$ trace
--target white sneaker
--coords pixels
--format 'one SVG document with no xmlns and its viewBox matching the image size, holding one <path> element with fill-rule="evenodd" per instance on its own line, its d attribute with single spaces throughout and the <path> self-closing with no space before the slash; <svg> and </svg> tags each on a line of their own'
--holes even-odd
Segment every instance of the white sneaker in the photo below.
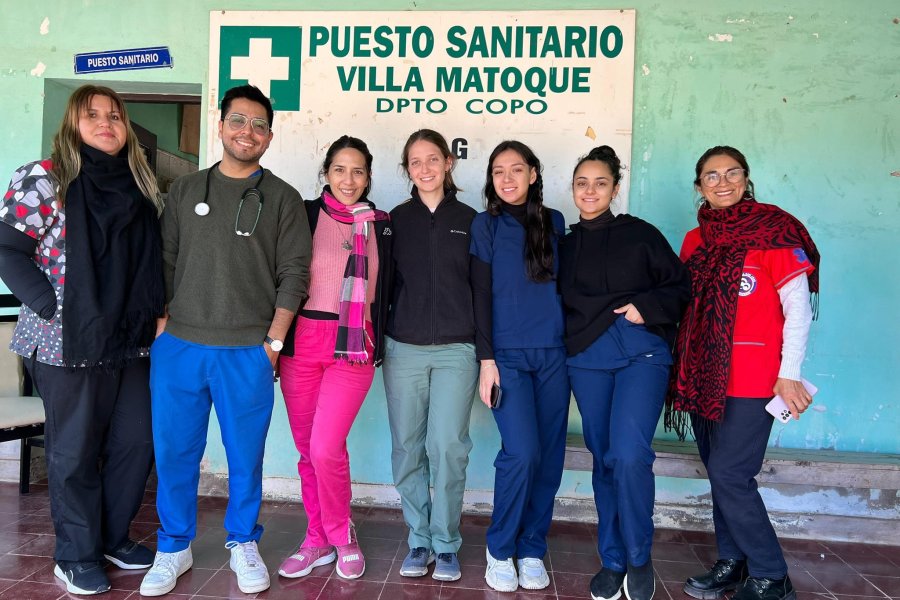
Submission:
<svg viewBox="0 0 900 600">
<path fill-rule="evenodd" d="M 270 578 L 266 567 L 259 553 L 256 541 L 251 541 L 242 543 L 231 541 L 224 546 L 231 551 L 230 568 L 237 574 L 238 587 L 243 593 L 250 594 L 264 591 L 270 587 Z"/>
<path fill-rule="evenodd" d="M 178 577 L 183 574 L 192 567 L 193 561 L 190 547 L 176 552 L 157 552 L 151 567 L 144 577 L 140 587 L 140 596 L 160 596 L 169 593 L 176 585 Z"/>
<path fill-rule="evenodd" d="M 538 558 L 526 558 L 517 560 L 518 572 L 518 582 L 521 587 L 531 590 L 543 589 L 549 586 L 550 580 L 542 559 Z"/>
<path fill-rule="evenodd" d="M 512 558 L 504 560 L 498 560 L 491 556 L 490 551 L 486 550 L 487 565 L 485 574 L 485 578 L 489 586 L 493 589 L 502 592 L 516 592 L 519 582 Z"/>
</svg>

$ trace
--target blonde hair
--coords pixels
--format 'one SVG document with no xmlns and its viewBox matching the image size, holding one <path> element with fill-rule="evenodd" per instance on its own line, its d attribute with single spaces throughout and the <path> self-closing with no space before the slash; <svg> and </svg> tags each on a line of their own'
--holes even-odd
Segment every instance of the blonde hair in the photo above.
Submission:
<svg viewBox="0 0 900 600">
<path fill-rule="evenodd" d="M 135 181 L 144 196 L 153 202 L 160 213 L 163 206 L 156 179 L 139 144 L 137 137 L 132 127 L 122 98 L 114 91 L 107 87 L 87 84 L 76 89 L 69 98 L 60 127 L 54 136 L 51 155 L 52 165 L 51 173 L 58 185 L 57 200 L 63 207 L 68 187 L 81 171 L 82 166 L 80 148 L 82 141 L 79 130 L 79 122 L 81 115 L 89 109 L 92 97 L 99 95 L 110 99 L 120 114 L 126 130 L 126 146 L 128 153 L 128 163 Z"/>
</svg>

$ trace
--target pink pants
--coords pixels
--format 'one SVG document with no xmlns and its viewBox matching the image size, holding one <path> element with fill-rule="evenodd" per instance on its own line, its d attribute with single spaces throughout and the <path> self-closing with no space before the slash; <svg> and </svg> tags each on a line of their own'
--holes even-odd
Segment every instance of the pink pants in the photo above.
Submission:
<svg viewBox="0 0 900 600">
<path fill-rule="evenodd" d="M 294 357 L 282 357 L 280 362 L 281 384 L 293 437 L 300 456 L 298 464 L 303 504 L 308 518 L 308 530 L 302 547 L 317 547 L 349 544 L 351 485 L 346 439 L 374 378 L 375 367 L 371 364 L 351 365 L 336 361 L 333 357 L 338 321 L 317 320 L 300 317 L 297 324 Z M 366 322 L 369 339 L 373 338 L 371 323 Z M 372 362 L 373 350 L 367 339 L 367 349 Z"/>
</svg>

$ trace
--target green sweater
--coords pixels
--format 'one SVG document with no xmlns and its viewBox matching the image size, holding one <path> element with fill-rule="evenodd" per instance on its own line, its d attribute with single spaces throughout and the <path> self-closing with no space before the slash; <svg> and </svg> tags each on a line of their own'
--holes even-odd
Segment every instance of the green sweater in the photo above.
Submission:
<svg viewBox="0 0 900 600">
<path fill-rule="evenodd" d="M 208 169 L 182 177 L 172 184 L 161 222 L 166 290 L 169 318 L 166 331 L 178 338 L 203 345 L 224 346 L 249 346 L 262 344 L 272 321 L 276 307 L 295 312 L 307 295 L 311 249 L 310 229 L 300 193 L 267 170 L 260 187 L 263 201 L 256 229 L 250 237 L 235 234 L 235 223 L 242 194 L 256 183 L 258 176 L 245 179 L 228 178 L 215 168 L 210 178 L 208 201 L 210 213 L 199 217 L 194 207 L 204 199 Z M 244 202 L 238 227 L 242 232 L 251 230 L 259 204 L 252 194 Z"/>
</svg>

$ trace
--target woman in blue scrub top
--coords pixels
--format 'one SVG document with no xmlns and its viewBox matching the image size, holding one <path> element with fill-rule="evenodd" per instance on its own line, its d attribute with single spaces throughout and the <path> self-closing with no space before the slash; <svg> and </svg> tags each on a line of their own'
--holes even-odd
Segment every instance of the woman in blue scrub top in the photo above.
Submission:
<svg viewBox="0 0 900 600">
<path fill-rule="evenodd" d="M 674 341 L 677 323 L 691 293 L 689 274 L 660 232 L 652 225 L 628 214 L 613 215 L 609 207 L 619 190 L 621 163 L 612 148 L 600 145 L 578 161 L 573 176 L 573 197 L 581 218 L 559 244 L 559 285 L 565 309 L 569 377 L 581 415 L 586 445 L 593 455 L 593 486 L 598 515 L 598 546 L 603 568 L 590 582 L 593 600 L 616 600 L 624 592 L 629 600 L 650 600 L 655 590 L 651 554 L 653 535 L 654 478 L 652 467 L 655 455 L 650 445 L 663 407 L 672 357 L 670 349 Z"/>
<path fill-rule="evenodd" d="M 488 165 L 484 192 L 487 210 L 475 217 L 471 227 L 472 281 L 476 326 L 476 358 L 481 362 L 479 391 L 482 402 L 491 407 L 491 388 L 497 384 L 502 390 L 500 404 L 492 409 L 503 442 L 495 461 L 494 512 L 487 533 L 487 584 L 495 590 L 513 592 L 520 585 L 526 589 L 543 589 L 550 583 L 543 561 L 555 494 L 559 488 L 563 467 L 570 392 L 565 363 L 563 313 L 556 287 L 557 241 L 564 233 L 563 214 L 543 206 L 541 164 L 530 148 L 519 141 L 504 141 L 493 150 Z"/>
</svg>

